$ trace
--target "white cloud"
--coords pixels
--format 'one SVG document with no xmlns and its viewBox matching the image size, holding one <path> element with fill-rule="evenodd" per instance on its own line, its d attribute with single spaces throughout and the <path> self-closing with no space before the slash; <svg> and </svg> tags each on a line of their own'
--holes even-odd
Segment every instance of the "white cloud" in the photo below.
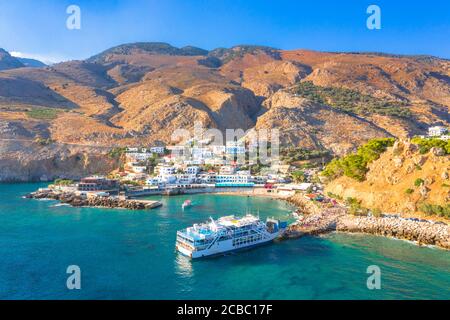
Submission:
<svg viewBox="0 0 450 320">
<path fill-rule="evenodd" d="M 48 65 L 49 65 L 65 61 L 71 60 L 70 58 L 62 56 L 57 54 L 53 55 L 47 55 L 37 54 L 27 53 L 16 51 L 11 51 L 10 54 L 15 57 L 22 58 L 36 59 Z"/>
</svg>

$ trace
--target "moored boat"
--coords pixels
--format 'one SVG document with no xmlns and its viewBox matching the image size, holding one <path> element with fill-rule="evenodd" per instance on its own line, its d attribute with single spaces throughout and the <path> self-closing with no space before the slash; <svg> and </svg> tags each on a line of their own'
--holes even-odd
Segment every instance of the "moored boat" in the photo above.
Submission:
<svg viewBox="0 0 450 320">
<path fill-rule="evenodd" d="M 222 254 L 232 251 L 257 246 L 272 241 L 283 233 L 288 224 L 275 219 L 267 219 L 265 223 L 257 217 L 249 214 L 241 218 L 230 216 L 222 217 L 217 220 L 211 219 L 211 221 L 203 224 L 194 224 L 193 226 L 177 232 L 176 250 L 184 255 L 194 259 L 213 255 Z"/>
<path fill-rule="evenodd" d="M 186 200 L 182 205 L 182 209 L 184 210 L 185 208 L 193 206 L 192 205 L 192 204 L 191 200 Z"/>
</svg>

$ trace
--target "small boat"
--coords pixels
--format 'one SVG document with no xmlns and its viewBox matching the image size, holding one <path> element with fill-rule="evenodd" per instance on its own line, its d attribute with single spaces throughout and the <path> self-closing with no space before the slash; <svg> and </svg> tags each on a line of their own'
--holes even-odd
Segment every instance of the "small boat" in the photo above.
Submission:
<svg viewBox="0 0 450 320">
<path fill-rule="evenodd" d="M 182 205 L 182 206 L 183 211 L 185 208 L 193 206 L 192 205 L 192 204 L 191 200 L 186 200 Z"/>
</svg>

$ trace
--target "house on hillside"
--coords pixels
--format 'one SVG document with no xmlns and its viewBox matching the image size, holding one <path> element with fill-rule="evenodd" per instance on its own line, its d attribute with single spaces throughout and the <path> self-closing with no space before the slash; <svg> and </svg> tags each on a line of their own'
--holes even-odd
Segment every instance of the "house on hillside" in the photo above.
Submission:
<svg viewBox="0 0 450 320">
<path fill-rule="evenodd" d="M 435 127 L 430 127 L 428 130 L 428 135 L 431 137 L 439 137 L 447 133 L 448 131 L 448 129 L 446 127 L 442 126 L 433 126 Z"/>
</svg>

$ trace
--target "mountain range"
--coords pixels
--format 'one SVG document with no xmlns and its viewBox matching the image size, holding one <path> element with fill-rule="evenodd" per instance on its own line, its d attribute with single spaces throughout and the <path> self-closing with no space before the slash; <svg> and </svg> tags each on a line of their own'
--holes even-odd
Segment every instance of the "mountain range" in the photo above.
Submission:
<svg viewBox="0 0 450 320">
<path fill-rule="evenodd" d="M 450 124 L 450 61 L 432 56 L 406 56 L 377 53 L 342 53 L 305 50 L 283 50 L 262 46 L 240 45 L 230 48 L 220 48 L 209 51 L 191 46 L 177 48 L 165 43 L 133 43 L 114 47 L 85 60 L 64 62 L 50 66 L 26 67 L 24 63 L 0 49 L 0 180 L 13 179 L 20 170 L 12 168 L 14 159 L 22 159 L 19 168 L 28 168 L 27 178 L 51 174 L 53 157 L 62 163 L 61 157 L 82 153 L 87 158 L 95 149 L 129 145 L 148 145 L 159 141 L 168 143 L 175 128 L 192 129 L 195 121 L 201 121 L 204 126 L 225 129 L 278 128 L 281 133 L 281 140 L 284 146 L 296 146 L 308 149 L 326 149 L 337 155 L 345 154 L 371 138 L 392 136 L 405 137 L 424 133 L 431 124 Z M 37 164 L 30 170 L 30 163 L 36 160 L 36 150 L 48 152 L 48 170 L 41 170 Z M 51 141 L 53 145 L 35 143 L 42 140 Z"/>
<path fill-rule="evenodd" d="M 0 71 L 11 69 L 26 67 L 42 67 L 46 66 L 46 64 L 38 60 L 29 58 L 13 57 L 10 53 L 5 50 L 1 48 L 0 49 Z"/>
</svg>

